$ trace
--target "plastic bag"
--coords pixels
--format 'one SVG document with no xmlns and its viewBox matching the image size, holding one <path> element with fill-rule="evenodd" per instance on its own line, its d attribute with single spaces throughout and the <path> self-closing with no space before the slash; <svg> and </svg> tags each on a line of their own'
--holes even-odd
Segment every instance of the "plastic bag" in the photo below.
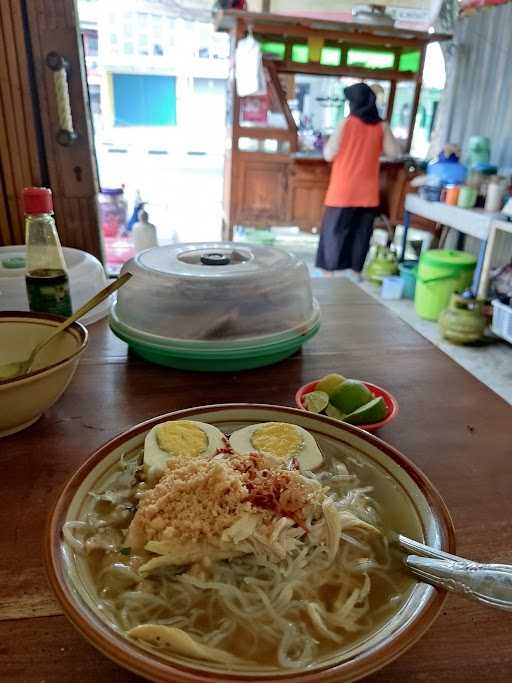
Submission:
<svg viewBox="0 0 512 683">
<path fill-rule="evenodd" d="M 250 35 L 244 39 L 240 40 L 236 48 L 235 59 L 236 70 L 235 71 L 237 92 L 240 97 L 244 97 L 254 95 L 262 95 L 266 94 L 266 81 L 263 67 L 262 54 L 258 42 Z"/>
</svg>

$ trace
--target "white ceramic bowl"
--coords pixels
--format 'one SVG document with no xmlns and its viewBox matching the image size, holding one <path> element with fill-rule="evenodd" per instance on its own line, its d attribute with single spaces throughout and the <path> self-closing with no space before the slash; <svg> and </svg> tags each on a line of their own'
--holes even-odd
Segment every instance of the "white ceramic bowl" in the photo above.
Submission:
<svg viewBox="0 0 512 683">
<path fill-rule="evenodd" d="M 143 445 L 145 434 L 157 423 L 171 419 L 194 419 L 214 424 L 227 434 L 238 428 L 260 422 L 273 421 L 292 422 L 310 431 L 324 453 L 357 463 L 359 478 L 366 484 L 379 483 L 379 493 L 374 496 L 382 505 L 384 522 L 397 531 L 449 552 L 454 552 L 454 531 L 448 512 L 439 494 L 421 471 L 403 455 L 371 434 L 339 421 L 291 408 L 244 404 L 199 407 L 160 416 L 137 426 L 118 436 L 94 453 L 74 475 L 61 494 L 50 519 L 45 544 L 46 563 L 50 582 L 67 616 L 83 635 L 102 652 L 123 666 L 153 681 L 166 682 L 210 683 L 217 681 L 236 683 L 251 681 L 292 681 L 296 683 L 337 683 L 356 680 L 380 668 L 401 654 L 421 637 L 436 618 L 445 600 L 445 593 L 414 579 L 402 605 L 386 622 L 345 649 L 305 670 L 291 673 L 275 670 L 262 673 L 248 670 L 226 671 L 214 665 L 178 656 L 166 656 L 139 645 L 125 636 L 98 607 L 94 585 L 84 558 L 77 556 L 62 539 L 61 530 L 65 522 L 79 519 L 90 510 L 91 498 L 88 493 L 101 485 L 122 454 Z"/>
<path fill-rule="evenodd" d="M 0 381 L 0 437 L 20 431 L 31 425 L 60 398 L 74 375 L 81 353 L 87 345 L 88 335 L 86 328 L 76 321 L 47 346 L 36 358 L 32 371 L 22 378 Z M 22 361 L 28 357 L 35 345 L 49 335 L 62 320 L 54 316 L 36 313 L 14 312 L 0 312 L 0 364 Z"/>
</svg>

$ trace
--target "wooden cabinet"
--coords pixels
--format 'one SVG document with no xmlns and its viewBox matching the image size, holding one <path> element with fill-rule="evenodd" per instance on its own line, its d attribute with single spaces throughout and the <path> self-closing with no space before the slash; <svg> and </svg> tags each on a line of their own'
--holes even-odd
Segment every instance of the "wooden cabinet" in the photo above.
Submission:
<svg viewBox="0 0 512 683">
<path fill-rule="evenodd" d="M 261 227 L 276 225 L 295 225 L 309 231 L 319 229 L 323 213 L 324 200 L 329 179 L 330 166 L 320 159 L 306 162 L 299 162 L 289 158 L 272 158 L 268 155 L 246 153 L 238 155 L 237 164 L 239 172 L 233 180 L 235 190 L 232 196 L 232 212 L 234 224 Z"/>
<path fill-rule="evenodd" d="M 236 180 L 237 188 L 236 196 L 237 200 L 234 209 L 235 223 L 259 226 L 267 226 L 286 223 L 287 218 L 286 203 L 288 163 L 272 160 L 266 161 L 259 158 L 253 160 L 251 158 L 240 160 L 238 165 L 239 175 Z"/>
<path fill-rule="evenodd" d="M 307 231 L 316 231 L 320 229 L 324 208 L 324 202 L 329 180 L 330 166 L 322 160 L 309 162 L 297 162 L 290 168 L 288 186 L 288 220 L 289 224 L 298 226 Z"/>
</svg>

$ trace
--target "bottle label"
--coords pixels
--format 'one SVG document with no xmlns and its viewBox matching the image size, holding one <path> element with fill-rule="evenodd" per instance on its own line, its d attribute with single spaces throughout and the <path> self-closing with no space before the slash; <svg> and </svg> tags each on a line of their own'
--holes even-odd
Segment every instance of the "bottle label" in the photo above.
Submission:
<svg viewBox="0 0 512 683">
<path fill-rule="evenodd" d="M 51 269 L 40 269 L 29 272 L 26 276 L 26 284 L 30 310 L 34 312 L 48 313 L 67 317 L 72 314 L 72 310 L 68 276 L 63 270 Z"/>
</svg>

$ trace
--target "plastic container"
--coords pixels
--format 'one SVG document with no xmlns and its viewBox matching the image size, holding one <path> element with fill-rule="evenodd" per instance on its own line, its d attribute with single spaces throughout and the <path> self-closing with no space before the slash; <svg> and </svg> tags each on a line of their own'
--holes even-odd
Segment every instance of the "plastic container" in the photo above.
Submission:
<svg viewBox="0 0 512 683">
<path fill-rule="evenodd" d="M 68 273 L 73 311 L 77 309 L 98 292 L 107 285 L 107 278 L 102 265 L 94 256 L 85 252 L 71 248 L 64 247 L 63 251 Z M 19 311 L 29 311 L 25 282 L 25 263 L 26 247 L 22 245 L 0 247 L 0 310 Z M 111 300 L 107 299 L 79 320 L 84 324 L 91 324 L 104 317 L 110 312 Z"/>
<path fill-rule="evenodd" d="M 420 255 L 416 281 L 415 302 L 416 311 L 420 317 L 431 320 L 438 320 L 440 313 L 448 306 L 451 296 L 455 292 L 461 293 L 471 286 L 473 275 L 476 265 L 476 257 L 466 252 L 451 250 L 429 250 Z"/>
<path fill-rule="evenodd" d="M 497 176 L 491 178 L 487 186 L 487 191 L 485 205 L 485 210 L 491 212 L 500 212 L 503 207 L 506 187 L 506 183 L 505 179 Z"/>
<path fill-rule="evenodd" d="M 147 360 L 167 366 L 193 370 L 237 370 L 267 365 L 293 354 L 305 341 L 316 333 L 319 327 L 319 308 L 312 295 L 310 279 L 306 265 L 295 256 L 271 247 L 224 242 L 220 243 L 180 244 L 153 248 L 143 252 L 123 266 L 122 272 L 130 271 L 134 277 L 119 291 L 117 302 L 111 316 L 111 327 L 134 351 Z"/>
<path fill-rule="evenodd" d="M 461 208 L 469 209 L 474 207 L 476 203 L 478 195 L 478 190 L 474 187 L 467 185 L 463 185 L 460 189 L 458 197 L 457 206 Z"/>
<path fill-rule="evenodd" d="M 403 281 L 400 276 L 393 275 L 395 276 L 388 276 L 383 278 L 381 290 L 381 298 L 388 300 L 398 300 L 402 298 L 403 288 Z"/>
<path fill-rule="evenodd" d="M 442 189 L 441 185 L 424 185 L 421 189 L 421 196 L 428 201 L 436 202 L 440 201 Z"/>
<path fill-rule="evenodd" d="M 367 382 L 363 382 L 372 393 L 377 397 L 382 397 L 386 403 L 387 411 L 386 417 L 381 422 L 358 425 L 358 427 L 366 431 L 376 431 L 396 418 L 399 413 L 399 405 L 397 399 L 388 391 L 374 384 Z M 305 395 L 316 390 L 319 380 L 316 380 L 299 387 L 295 394 L 295 401 L 298 408 L 302 410 L 306 410 L 303 400 Z"/>
<path fill-rule="evenodd" d="M 490 158 L 490 139 L 486 137 L 476 135 L 470 137 L 468 145 L 468 153 L 467 164 L 469 168 L 473 168 L 479 164 L 489 164 Z"/>
<path fill-rule="evenodd" d="M 399 268 L 400 276 L 403 282 L 402 297 L 407 299 L 414 300 L 416 285 L 416 278 L 418 267 L 418 261 L 412 260 L 399 263 Z"/>
<path fill-rule="evenodd" d="M 431 178 L 436 178 L 440 181 L 442 185 L 460 185 L 464 183 L 467 171 L 465 166 L 461 163 L 455 154 L 451 154 L 448 158 L 441 152 L 437 160 L 429 162 L 427 169 L 427 184 L 432 184 L 429 182 Z"/>
<path fill-rule="evenodd" d="M 446 190 L 445 203 L 452 206 L 456 206 L 458 202 L 459 195 L 461 186 L 459 185 L 447 185 Z"/>
<path fill-rule="evenodd" d="M 493 308 L 492 327 L 492 331 L 498 336 L 512 344 L 512 307 L 505 304 L 497 300 L 493 300 L 492 303 Z"/>
<path fill-rule="evenodd" d="M 103 188 L 98 196 L 98 200 L 99 214 L 102 232 L 105 237 L 112 238 L 118 237 L 124 230 L 126 226 L 127 216 L 127 205 L 122 188 Z"/>
</svg>

